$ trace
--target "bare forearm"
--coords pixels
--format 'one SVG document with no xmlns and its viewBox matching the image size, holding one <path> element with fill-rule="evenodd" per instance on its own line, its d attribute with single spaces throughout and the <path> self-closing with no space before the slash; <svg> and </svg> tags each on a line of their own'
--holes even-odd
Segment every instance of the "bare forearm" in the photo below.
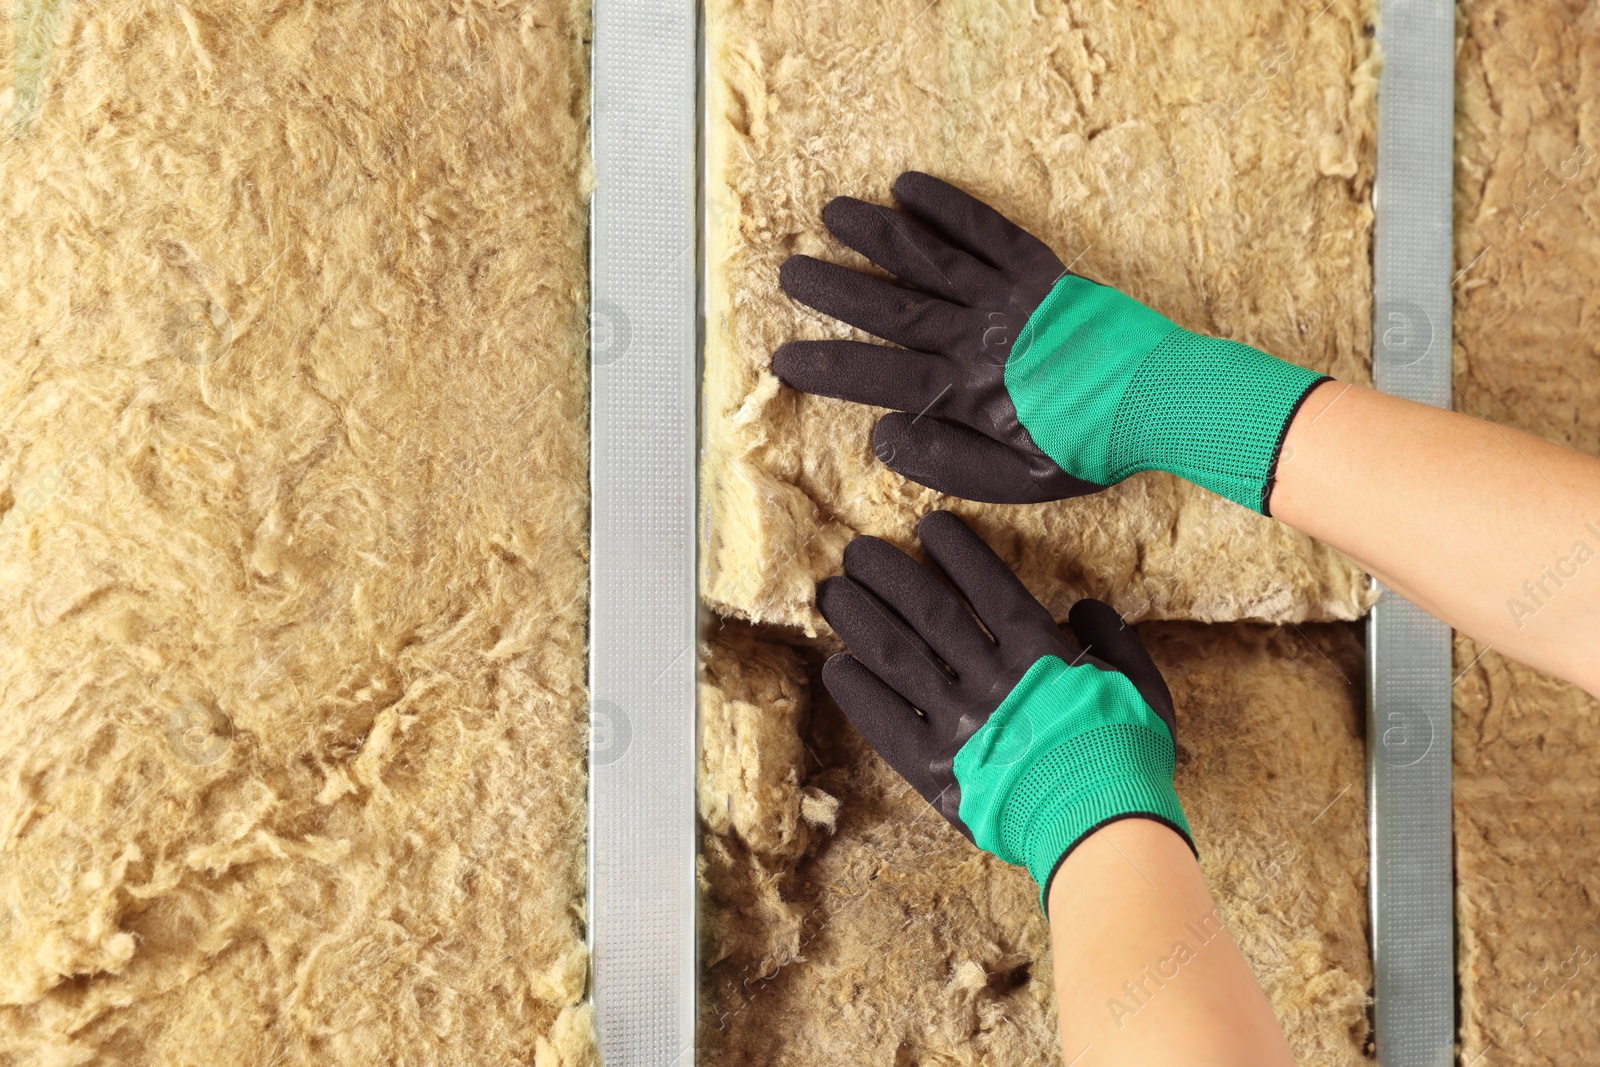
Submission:
<svg viewBox="0 0 1600 1067">
<path fill-rule="evenodd" d="M 1176 833 L 1150 820 L 1130 819 L 1110 824 L 1091 835 L 1065 860 L 1051 887 L 1050 912 L 1055 979 L 1064 1062 L 1076 1067 L 1187 1064 L 1268 1065 L 1293 1063 L 1283 1032 L 1248 966 L 1223 924 L 1192 853 Z"/>
<path fill-rule="evenodd" d="M 1519 660 L 1573 682 L 1600 696 L 1600 460 L 1485 421 L 1340 383 L 1324 383 L 1306 400 L 1288 430 L 1270 505 L 1273 516 L 1343 552 L 1389 586 L 1449 624 Z"/>
</svg>

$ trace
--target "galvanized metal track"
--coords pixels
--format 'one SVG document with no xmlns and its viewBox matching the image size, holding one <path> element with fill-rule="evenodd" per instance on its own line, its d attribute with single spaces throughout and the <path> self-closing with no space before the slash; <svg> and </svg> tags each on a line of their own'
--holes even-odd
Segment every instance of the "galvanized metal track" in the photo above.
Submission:
<svg viewBox="0 0 1600 1067">
<path fill-rule="evenodd" d="M 698 394 L 696 277 L 697 9 L 693 0 L 597 0 L 594 7 L 592 145 L 596 179 L 591 228 L 591 528 L 589 936 L 592 953 L 592 987 L 601 1052 L 608 1067 L 662 1067 L 693 1062 L 696 987 L 695 928 L 695 527 Z"/>
<path fill-rule="evenodd" d="M 1451 630 L 1390 590 L 1383 591 L 1369 622 L 1369 773 L 1371 828 L 1371 905 L 1375 982 L 1375 1039 L 1382 1067 L 1445 1067 L 1453 1063 L 1456 1032 L 1453 887 L 1451 697 Z M 1443 0 L 1381 0 L 1378 40 L 1386 61 L 1379 85 L 1374 275 L 1375 293 L 1374 378 L 1378 389 L 1447 409 L 1452 401 L 1453 152 L 1455 7 Z"/>
</svg>

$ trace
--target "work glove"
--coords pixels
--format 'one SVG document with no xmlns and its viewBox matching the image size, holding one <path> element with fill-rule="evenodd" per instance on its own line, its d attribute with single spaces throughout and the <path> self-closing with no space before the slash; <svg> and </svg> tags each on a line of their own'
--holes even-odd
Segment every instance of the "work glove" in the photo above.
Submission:
<svg viewBox="0 0 1600 1067">
<path fill-rule="evenodd" d="M 1265 515 L 1279 453 L 1289 421 L 1310 389 L 1327 378 L 1243 344 L 1192 333 L 1116 290 L 1069 271 L 1047 246 L 980 201 L 939 179 L 913 171 L 898 177 L 892 191 L 906 214 L 848 197 L 834 198 L 822 216 L 832 235 L 899 279 L 900 285 L 806 256 L 792 256 L 780 270 L 781 285 L 794 299 L 904 349 L 840 340 L 787 342 L 774 354 L 774 371 L 784 383 L 806 392 L 893 409 L 873 429 L 873 450 L 889 468 L 936 491 L 989 503 L 1031 503 L 1091 493 L 1146 469 L 1167 471 Z"/>
<path fill-rule="evenodd" d="M 956 828 L 986 852 L 1029 869 L 1047 914 L 1049 882 L 1063 859 L 1090 833 L 1111 821 L 1133 817 L 1153 819 L 1177 831 L 1193 849 L 1192 837 L 1173 785 L 1176 724 L 1170 692 L 1139 639 L 1110 606 L 1095 599 L 1080 600 L 1068 614 L 1076 644 L 1066 639 L 1048 612 L 991 549 L 954 514 L 940 511 L 926 515 L 917 527 L 922 546 L 961 597 L 905 554 L 877 537 L 859 536 L 846 547 L 843 574 L 818 585 L 817 607 L 850 649 L 827 660 L 822 681 L 839 706 L 876 751 Z"/>
</svg>

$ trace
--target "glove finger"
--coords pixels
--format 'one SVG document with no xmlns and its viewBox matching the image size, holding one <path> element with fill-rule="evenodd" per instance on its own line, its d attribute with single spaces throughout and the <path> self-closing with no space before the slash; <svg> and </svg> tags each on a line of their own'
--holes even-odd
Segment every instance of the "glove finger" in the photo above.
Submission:
<svg viewBox="0 0 1600 1067">
<path fill-rule="evenodd" d="M 896 179 L 892 189 L 896 200 L 914 217 L 951 243 L 1006 273 L 1043 272 L 1054 275 L 1065 271 L 1065 266 L 1043 242 L 1019 227 L 990 206 L 954 186 L 921 172 L 907 171 Z"/>
<path fill-rule="evenodd" d="M 877 421 L 872 437 L 874 453 L 886 466 L 907 478 L 942 493 L 979 502 L 1016 504 L 1039 503 L 1098 492 L 1103 486 L 1072 477 L 1040 457 L 1031 457 L 970 427 L 920 415 L 890 414 Z"/>
<path fill-rule="evenodd" d="M 954 514 L 946 511 L 934 511 L 923 517 L 918 526 L 918 536 L 928 553 L 966 598 L 983 624 L 1002 646 L 1010 640 L 1026 640 L 1036 637 L 1042 627 L 1055 630 L 1054 619 L 985 541 Z"/>
<path fill-rule="evenodd" d="M 823 667 L 822 680 L 829 693 L 845 715 L 877 753 L 928 801 L 933 804 L 943 786 L 935 784 L 930 771 L 930 735 L 928 722 L 901 696 L 848 653 L 840 653 L 831 657 Z"/>
<path fill-rule="evenodd" d="M 977 300 L 986 293 L 1005 292 L 1009 284 L 990 267 L 944 241 L 899 212 L 850 197 L 836 197 L 823 210 L 823 222 L 835 237 L 908 285 L 950 301 L 970 307 L 977 306 Z"/>
<path fill-rule="evenodd" d="M 780 269 L 780 282 L 784 290 L 799 302 L 890 342 L 921 351 L 951 355 L 969 338 L 970 310 L 841 266 L 798 254 L 787 259 Z"/>
<path fill-rule="evenodd" d="M 889 607 L 958 674 L 979 671 L 994 658 L 995 647 L 959 598 L 935 576 L 904 553 L 879 538 L 864 535 L 853 540 L 844 551 L 844 573 Z"/>
<path fill-rule="evenodd" d="M 858 661 L 916 707 L 931 714 L 948 714 L 954 707 L 954 683 L 933 650 L 883 603 L 850 578 L 837 576 L 818 584 L 816 603 L 819 610 Z"/>
<path fill-rule="evenodd" d="M 813 394 L 907 412 L 927 412 L 950 393 L 959 379 L 953 362 L 946 357 L 849 340 L 788 341 L 773 354 L 773 371 L 788 386 Z"/>
<path fill-rule="evenodd" d="M 1078 600 L 1068 614 L 1069 625 L 1084 651 L 1127 676 L 1144 699 L 1166 724 L 1176 742 L 1176 724 L 1173 700 L 1164 679 L 1135 630 L 1110 605 L 1095 599 Z"/>
</svg>

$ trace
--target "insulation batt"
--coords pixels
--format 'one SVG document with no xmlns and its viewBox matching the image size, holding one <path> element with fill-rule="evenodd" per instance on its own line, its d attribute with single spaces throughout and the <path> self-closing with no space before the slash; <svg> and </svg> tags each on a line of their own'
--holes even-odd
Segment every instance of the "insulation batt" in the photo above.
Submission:
<svg viewBox="0 0 1600 1067">
<path fill-rule="evenodd" d="M 1600 744 L 1600 701 L 1463 637 L 1456 645 L 1455 822 L 1462 1061 L 1523 1065 L 1595 1062 L 1600 1053 L 1600 941 L 1596 901 L 1600 894 L 1595 858 L 1600 851 L 1600 786 L 1594 771 Z"/>
<path fill-rule="evenodd" d="M 862 336 L 787 299 L 777 281 L 784 258 L 802 252 L 865 269 L 867 262 L 828 238 L 819 216 L 827 200 L 843 193 L 887 203 L 893 176 L 913 167 L 962 185 L 1046 240 L 1075 270 L 1123 289 L 1187 328 L 1242 341 L 1349 381 L 1366 381 L 1371 319 L 1370 246 L 1375 67 L 1366 7 L 1355 0 L 1197 4 L 1176 0 L 1136 5 L 988 0 L 826 0 L 806 4 L 709 0 L 708 309 L 706 336 L 703 595 L 721 613 L 817 633 L 813 580 L 837 570 L 844 543 L 863 531 L 906 545 L 917 517 L 938 505 L 955 509 L 991 541 L 1058 617 L 1084 594 L 1108 600 L 1128 618 L 1295 621 L 1358 618 L 1372 600 L 1367 577 L 1328 547 L 1162 473 L 1146 473 L 1096 497 L 1023 508 L 947 500 L 890 472 L 872 456 L 868 432 L 879 411 L 781 388 L 769 368 L 771 352 L 793 337 Z"/>
<path fill-rule="evenodd" d="M 1594 281 L 1600 277 L 1600 8 L 1593 4 L 1522 5 L 1489 0 L 1463 6 L 1457 76 L 1456 292 L 1454 325 L 1456 408 L 1594 454 L 1600 453 L 1600 301 Z M 1455 814 L 1461 1010 L 1461 1061 L 1503 1066 L 1600 1061 L 1600 882 L 1595 861 L 1600 852 L 1600 702 L 1463 637 L 1456 644 Z M 1570 544 L 1587 547 L 1526 576 L 1532 589 L 1503 590 L 1509 619 L 1562 595 L 1559 568 L 1600 566 L 1600 515 L 1572 515 Z"/>
<path fill-rule="evenodd" d="M 977 852 L 869 751 L 815 682 L 821 656 L 840 647 L 812 606 L 816 579 L 837 571 L 844 544 L 866 531 L 910 549 L 915 520 L 937 506 L 956 510 L 992 543 L 1059 619 L 1079 596 L 1101 596 L 1129 618 L 1195 620 L 1146 629 L 1179 700 L 1180 786 L 1220 908 L 1307 1062 L 1364 1063 L 1369 986 L 1358 640 L 1338 624 L 1276 629 L 1245 621 L 1354 620 L 1372 601 L 1368 578 L 1330 549 L 1168 476 L 1146 473 L 1095 497 L 1031 507 L 984 506 L 940 497 L 887 471 L 869 451 L 875 411 L 782 388 L 768 368 L 771 352 L 792 337 L 863 336 L 791 302 L 776 284 L 781 261 L 798 252 L 872 269 L 826 236 L 819 212 L 837 194 L 886 201 L 893 176 L 914 167 L 960 184 L 1047 240 L 1075 270 L 1119 287 L 1193 330 L 1235 338 L 1349 381 L 1367 380 L 1375 68 L 1367 4 L 1093 4 L 836 0 L 806 4 L 708 0 L 707 269 L 701 590 L 721 624 L 702 655 L 702 1057 L 719 1064 L 1038 1064 L 1058 1057 L 1046 927 L 1027 873 Z"/>
<path fill-rule="evenodd" d="M 815 680 L 822 656 L 809 648 L 804 657 L 729 623 L 703 650 L 708 706 L 700 801 L 705 842 L 700 864 L 703 905 L 700 1061 L 714 1065 L 933 1064 L 1003 1066 L 1059 1062 L 1048 929 L 1029 875 L 978 850 L 942 819 L 863 742 Z M 1151 623 L 1140 630 L 1172 687 L 1179 715 L 1178 785 L 1221 918 L 1250 960 L 1302 1063 L 1364 1064 L 1370 975 L 1366 929 L 1366 853 L 1361 648 L 1355 628 L 1340 623 L 1287 627 Z M 1159 998 L 1108 988 L 1130 1026 Z"/>
<path fill-rule="evenodd" d="M 49 62 L 19 67 L 5 100 L 31 99 L 0 147 L 0 881 L 0 1063 L 38 1065 L 596 1064 L 583 938 L 587 472 L 585 352 L 587 9 L 563 3 L 134 3 L 68 5 Z M 52 19 L 29 17 L 35 57 Z"/>
</svg>

